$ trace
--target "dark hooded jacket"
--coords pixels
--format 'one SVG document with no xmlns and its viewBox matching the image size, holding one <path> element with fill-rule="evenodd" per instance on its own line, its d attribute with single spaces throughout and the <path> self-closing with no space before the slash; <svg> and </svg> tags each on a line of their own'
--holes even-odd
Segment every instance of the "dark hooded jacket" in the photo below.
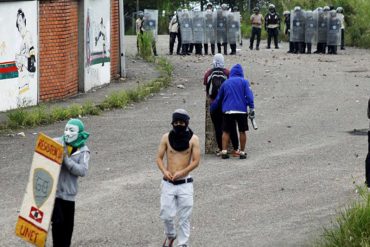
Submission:
<svg viewBox="0 0 370 247">
<path fill-rule="evenodd" d="M 222 85 L 215 100 L 211 106 L 211 112 L 216 110 L 221 103 L 222 105 L 222 112 L 225 113 L 230 111 L 234 111 L 247 113 L 247 105 L 250 109 L 254 109 L 254 97 L 248 81 L 244 79 L 243 69 L 240 64 L 237 64 L 231 69 L 229 79 L 226 80 Z"/>
</svg>

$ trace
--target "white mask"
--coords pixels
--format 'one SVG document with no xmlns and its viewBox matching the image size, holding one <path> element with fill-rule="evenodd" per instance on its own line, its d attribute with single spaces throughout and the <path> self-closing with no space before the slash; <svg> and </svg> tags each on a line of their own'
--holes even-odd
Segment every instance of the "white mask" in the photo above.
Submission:
<svg viewBox="0 0 370 247">
<path fill-rule="evenodd" d="M 64 137 L 66 143 L 71 143 L 76 140 L 77 140 L 78 137 L 79 127 L 75 125 L 67 124 L 65 128 L 64 135 L 65 139 Z"/>
</svg>

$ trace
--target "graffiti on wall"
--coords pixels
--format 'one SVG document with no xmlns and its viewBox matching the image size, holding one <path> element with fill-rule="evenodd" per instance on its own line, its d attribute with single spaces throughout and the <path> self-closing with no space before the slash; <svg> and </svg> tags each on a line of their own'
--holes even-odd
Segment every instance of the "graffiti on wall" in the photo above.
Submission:
<svg viewBox="0 0 370 247">
<path fill-rule="evenodd" d="M 0 3 L 0 22 L 5 23 L 12 19 L 12 25 L 0 25 L 0 111 L 12 109 L 19 107 L 33 105 L 37 104 L 38 91 L 37 70 L 37 61 L 36 63 L 38 45 L 37 34 L 37 1 L 21 1 L 17 2 L 6 2 Z"/>
<path fill-rule="evenodd" d="M 87 0 L 85 12 L 85 81 L 84 79 L 85 87 L 85 91 L 87 91 L 94 87 L 102 85 L 110 82 L 110 6 L 110 0 Z"/>
</svg>

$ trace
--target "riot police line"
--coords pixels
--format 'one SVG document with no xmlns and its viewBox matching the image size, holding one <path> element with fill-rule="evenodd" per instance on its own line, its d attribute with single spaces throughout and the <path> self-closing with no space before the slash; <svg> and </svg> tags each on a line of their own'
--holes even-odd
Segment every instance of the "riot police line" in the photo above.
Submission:
<svg viewBox="0 0 370 247">
<path fill-rule="evenodd" d="M 344 30 L 342 8 L 340 7 L 336 10 L 332 10 L 327 6 L 323 8 L 319 7 L 313 11 L 309 10 L 304 10 L 297 6 L 289 12 L 284 12 L 287 27 L 290 45 L 288 53 L 304 53 L 311 54 L 312 52 L 312 46 L 316 45 L 316 51 L 313 53 L 330 54 L 337 54 L 338 45 L 344 50 Z"/>
<path fill-rule="evenodd" d="M 215 45 L 217 44 L 218 53 L 221 53 L 221 47 L 223 47 L 223 53 L 227 56 L 228 52 L 227 44 L 229 44 L 231 49 L 230 55 L 236 54 L 236 45 L 241 42 L 240 21 L 240 12 L 230 12 L 222 9 L 214 12 L 209 10 L 205 11 L 188 11 L 186 10 L 178 11 L 176 16 L 179 26 L 179 32 L 181 36 L 182 51 L 181 52 L 182 55 L 191 55 L 194 46 L 196 54 L 202 55 L 202 47 L 204 44 L 204 54 L 208 55 L 208 44 L 211 44 L 211 52 L 214 56 L 216 48 Z"/>
<path fill-rule="evenodd" d="M 208 44 L 211 44 L 211 53 L 214 55 L 216 51 L 216 46 L 217 44 L 218 53 L 221 53 L 221 48 L 223 47 L 224 54 L 227 55 L 228 51 L 227 45 L 229 44 L 231 50 L 230 55 L 236 54 L 236 47 L 237 43 L 241 43 L 240 20 L 240 12 L 231 12 L 225 7 L 215 11 L 209 9 L 205 11 L 198 11 L 178 10 L 171 20 L 169 29 L 170 33 L 170 54 L 173 54 L 173 44 L 176 37 L 178 38 L 178 42 L 182 46 L 176 50 L 178 55 L 190 55 L 195 47 L 195 54 L 203 55 L 202 50 L 204 46 L 204 54 L 208 55 Z M 154 41 L 153 44 L 153 51 L 155 48 L 155 40 L 157 39 L 158 27 L 158 13 L 153 10 L 145 10 L 139 13 L 139 17 L 136 22 L 136 30 L 137 34 L 141 34 L 144 32 L 153 32 Z M 173 29 L 171 25 L 177 25 Z"/>
<path fill-rule="evenodd" d="M 236 54 L 236 45 L 242 43 L 240 27 L 241 20 L 239 11 L 230 12 L 226 5 L 214 11 L 212 7 L 208 9 L 208 4 L 206 11 L 198 11 L 178 10 L 170 22 L 169 28 L 170 36 L 170 55 L 173 55 L 173 48 L 176 37 L 178 41 L 177 55 L 190 55 L 195 47 L 195 54 L 201 55 L 203 54 L 208 55 L 208 45 L 210 44 L 212 54 L 216 54 L 216 43 L 218 53 L 222 53 L 222 47 L 224 55 L 228 55 L 228 43 L 231 50 L 230 55 Z M 331 10 L 327 5 L 323 8 L 319 7 L 313 11 L 309 10 L 304 10 L 297 6 L 293 10 L 284 12 L 286 28 L 289 41 L 289 53 L 312 53 L 312 46 L 316 45 L 318 49 L 313 53 L 320 53 L 337 54 L 337 49 L 339 45 L 344 50 L 344 22 L 343 8 L 339 7 L 335 10 Z M 149 31 L 153 33 L 154 39 L 152 45 L 154 55 L 156 55 L 156 42 L 158 30 L 158 10 L 145 10 L 141 14 L 136 22 L 137 26 L 137 33 L 147 32 Z M 278 48 L 278 28 L 280 31 L 280 17 L 276 14 L 274 5 L 270 3 L 268 16 L 267 14 L 265 18 L 265 28 L 268 33 L 268 50 L 270 47 L 271 39 L 274 38 L 275 48 Z M 277 21 L 273 22 L 273 18 L 269 17 L 275 13 Z M 204 53 L 201 51 L 204 47 Z"/>
</svg>

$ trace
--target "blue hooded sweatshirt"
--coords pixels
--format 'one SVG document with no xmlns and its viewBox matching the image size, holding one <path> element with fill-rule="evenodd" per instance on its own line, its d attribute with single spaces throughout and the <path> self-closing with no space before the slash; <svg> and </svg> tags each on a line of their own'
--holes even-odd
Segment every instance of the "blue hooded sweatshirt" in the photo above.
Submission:
<svg viewBox="0 0 370 247">
<path fill-rule="evenodd" d="M 236 65 L 232 67 L 229 78 L 222 85 L 214 102 L 211 104 L 210 111 L 213 112 L 217 109 L 220 104 L 222 105 L 222 112 L 225 113 L 230 111 L 234 111 L 243 112 L 247 113 L 247 105 L 250 109 L 254 109 L 254 97 L 248 81 L 244 79 L 243 69 L 240 64 L 236 64 Z"/>
</svg>

